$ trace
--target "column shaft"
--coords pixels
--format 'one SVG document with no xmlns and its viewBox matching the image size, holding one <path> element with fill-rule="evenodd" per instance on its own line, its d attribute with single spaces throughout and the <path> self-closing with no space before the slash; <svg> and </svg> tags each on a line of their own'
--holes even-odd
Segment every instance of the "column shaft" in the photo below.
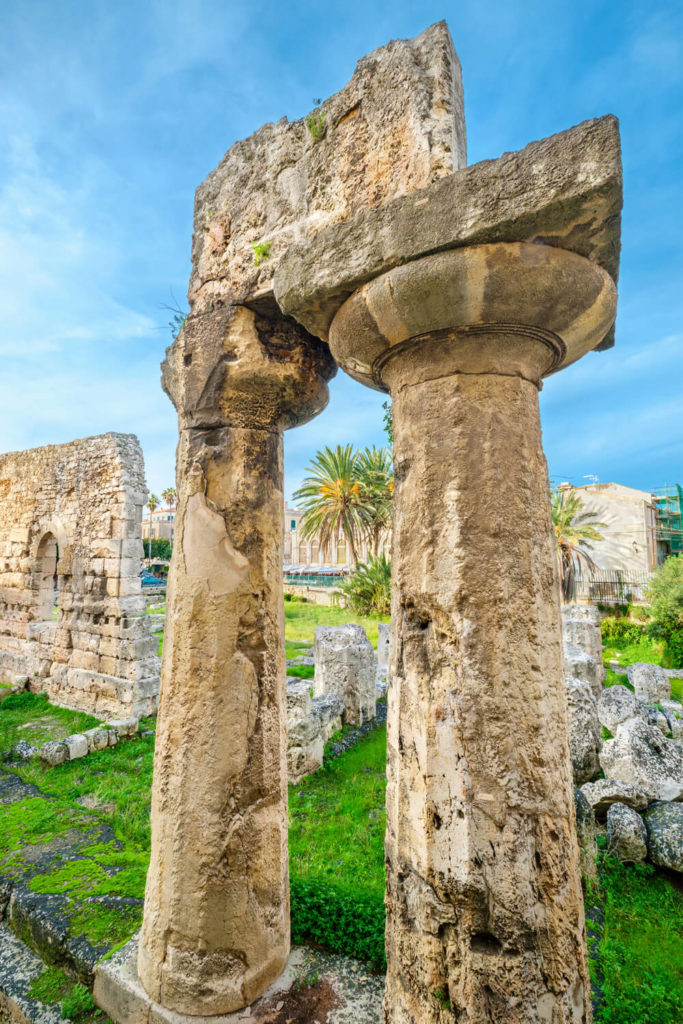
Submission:
<svg viewBox="0 0 683 1024">
<path fill-rule="evenodd" d="M 197 1015 L 231 1012 L 251 1002 L 281 973 L 289 953 L 287 830 L 286 725 L 283 634 L 282 555 L 283 468 L 281 431 L 223 427 L 216 429 L 182 429 L 178 452 L 179 509 L 169 586 L 152 804 L 152 850 L 139 955 L 139 975 L 150 997 L 171 1009 Z"/>
<path fill-rule="evenodd" d="M 387 1021 L 391 1024 L 432 1024 L 454 1020 L 476 1024 L 585 1024 L 591 1017 L 582 898 L 574 817 L 560 627 L 559 595 L 550 516 L 548 475 L 542 450 L 537 387 L 518 375 L 458 374 L 392 388 L 396 478 L 393 553 L 392 664 L 388 729 L 387 864 Z"/>
</svg>

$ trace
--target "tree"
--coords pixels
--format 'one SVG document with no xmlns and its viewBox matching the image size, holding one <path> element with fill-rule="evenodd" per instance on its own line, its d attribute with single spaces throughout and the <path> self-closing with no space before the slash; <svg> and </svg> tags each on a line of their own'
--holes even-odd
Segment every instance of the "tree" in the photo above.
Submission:
<svg viewBox="0 0 683 1024">
<path fill-rule="evenodd" d="M 360 563 L 351 575 L 339 583 L 339 588 L 345 596 L 347 605 L 354 613 L 368 616 L 389 614 L 391 605 L 391 564 L 383 553 L 377 557 L 370 556 L 367 563 Z"/>
<path fill-rule="evenodd" d="M 147 506 L 150 512 L 150 525 L 148 537 L 149 543 L 149 552 L 148 557 L 151 558 L 151 544 L 152 538 L 151 517 L 155 510 L 159 507 L 160 503 L 158 496 L 153 493 L 148 495 Z"/>
<path fill-rule="evenodd" d="M 657 569 L 646 589 L 646 597 L 649 602 L 652 621 L 648 627 L 649 634 L 665 640 L 673 660 L 672 668 L 683 668 L 683 555 L 669 556 Z"/>
<path fill-rule="evenodd" d="M 346 539 L 354 565 L 358 562 L 358 548 L 368 524 L 368 509 L 362 492 L 359 468 L 359 456 L 350 444 L 345 446 L 338 445 L 333 449 L 326 447 L 317 453 L 307 470 L 308 475 L 293 496 L 295 501 L 300 502 L 303 512 L 301 523 L 301 535 L 303 539 L 318 537 L 323 557 L 330 548 L 332 540 L 341 535 Z"/>
<path fill-rule="evenodd" d="M 382 536 L 390 529 L 393 510 L 393 466 L 391 454 L 386 448 L 366 448 L 358 456 L 358 471 L 367 522 L 364 531 L 366 538 L 374 556 L 378 555 Z"/>
<path fill-rule="evenodd" d="M 584 567 L 591 570 L 598 567 L 588 553 L 594 541 L 603 540 L 599 530 L 606 527 L 604 523 L 597 521 L 597 513 L 583 511 L 583 501 L 573 488 L 563 487 L 554 489 L 551 494 L 551 503 L 552 515 L 560 573 L 562 595 L 563 601 L 568 602 L 572 595 L 577 571 Z"/>
<path fill-rule="evenodd" d="M 167 487 L 162 493 L 162 497 L 168 506 L 169 510 L 175 505 L 177 498 L 177 494 L 176 489 L 172 487 Z M 171 543 L 171 549 L 172 547 L 172 541 Z"/>
</svg>

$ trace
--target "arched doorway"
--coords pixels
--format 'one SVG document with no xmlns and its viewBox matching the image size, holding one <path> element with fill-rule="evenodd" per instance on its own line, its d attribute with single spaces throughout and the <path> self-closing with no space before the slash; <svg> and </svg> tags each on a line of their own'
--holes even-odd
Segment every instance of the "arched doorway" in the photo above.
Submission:
<svg viewBox="0 0 683 1024">
<path fill-rule="evenodd" d="M 38 547 L 36 557 L 36 568 L 34 576 L 35 618 L 39 621 L 52 621 L 54 608 L 56 603 L 58 582 L 57 567 L 59 556 L 59 550 L 56 537 L 49 531 L 42 538 Z"/>
</svg>

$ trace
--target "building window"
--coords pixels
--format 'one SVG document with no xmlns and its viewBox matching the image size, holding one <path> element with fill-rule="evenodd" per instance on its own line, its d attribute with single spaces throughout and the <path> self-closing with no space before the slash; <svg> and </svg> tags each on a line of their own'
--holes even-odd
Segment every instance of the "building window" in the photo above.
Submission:
<svg viewBox="0 0 683 1024">
<path fill-rule="evenodd" d="M 296 522 L 295 520 L 291 520 L 290 524 L 290 528 L 293 532 L 296 528 Z"/>
</svg>

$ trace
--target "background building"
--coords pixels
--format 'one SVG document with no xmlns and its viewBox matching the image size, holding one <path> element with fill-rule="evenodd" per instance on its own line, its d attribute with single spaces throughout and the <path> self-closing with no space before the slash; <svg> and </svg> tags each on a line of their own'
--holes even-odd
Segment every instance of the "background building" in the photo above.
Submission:
<svg viewBox="0 0 683 1024">
<path fill-rule="evenodd" d="M 174 537 L 174 522 L 176 509 L 174 505 L 173 507 L 158 508 L 152 513 L 148 512 L 142 522 L 142 537 L 145 541 L 151 537 L 153 539 L 165 538 L 172 542 Z"/>
</svg>

